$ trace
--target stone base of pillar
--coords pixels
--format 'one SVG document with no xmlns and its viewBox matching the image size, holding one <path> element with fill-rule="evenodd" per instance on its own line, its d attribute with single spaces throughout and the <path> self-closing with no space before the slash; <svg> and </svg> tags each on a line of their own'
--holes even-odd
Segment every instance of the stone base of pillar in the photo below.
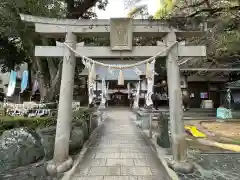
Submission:
<svg viewBox="0 0 240 180">
<path fill-rule="evenodd" d="M 136 112 L 140 110 L 140 108 L 138 106 L 137 108 L 135 107 L 131 109 L 135 112 Z"/>
<path fill-rule="evenodd" d="M 69 155 L 69 158 L 65 161 L 60 164 L 53 163 L 55 162 L 53 161 L 49 162 L 47 165 L 46 169 L 49 175 L 52 176 L 56 176 L 57 174 L 65 172 L 71 169 L 73 164 L 73 160 Z"/>
<path fill-rule="evenodd" d="M 100 104 L 98 108 L 98 110 L 102 110 L 106 109 L 106 108 L 104 104 Z"/>
<path fill-rule="evenodd" d="M 145 106 L 142 110 L 143 112 L 148 113 L 152 113 L 155 109 L 154 110 L 152 106 Z"/>
<path fill-rule="evenodd" d="M 145 104 L 144 109 L 148 110 L 151 109 L 152 110 L 153 109 L 153 105 L 148 106 L 146 105 Z"/>
<path fill-rule="evenodd" d="M 172 169 L 177 172 L 184 173 L 184 174 L 193 173 L 194 169 L 195 168 L 193 163 L 192 161 L 178 162 L 173 160 L 169 160 L 168 162 L 168 166 Z"/>
</svg>

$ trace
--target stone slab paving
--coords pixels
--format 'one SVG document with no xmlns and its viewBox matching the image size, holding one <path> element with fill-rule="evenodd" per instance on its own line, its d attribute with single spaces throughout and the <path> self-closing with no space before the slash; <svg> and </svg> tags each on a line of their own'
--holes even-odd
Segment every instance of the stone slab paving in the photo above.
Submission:
<svg viewBox="0 0 240 180">
<path fill-rule="evenodd" d="M 158 159 L 156 154 L 143 136 L 140 131 L 132 121 L 131 117 L 133 113 L 126 109 L 114 109 L 113 111 L 109 110 L 107 113 L 108 117 L 103 124 L 97 133 L 97 138 L 91 142 L 90 147 L 87 151 L 85 156 L 83 160 L 77 168 L 71 180 L 169 180 L 171 179 L 168 175 L 164 167 Z"/>
</svg>

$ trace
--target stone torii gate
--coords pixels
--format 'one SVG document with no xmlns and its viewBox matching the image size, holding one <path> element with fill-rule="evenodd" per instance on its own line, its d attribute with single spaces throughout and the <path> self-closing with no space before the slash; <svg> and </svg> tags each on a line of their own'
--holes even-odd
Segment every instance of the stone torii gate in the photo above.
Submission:
<svg viewBox="0 0 240 180">
<path fill-rule="evenodd" d="M 35 24 L 35 31 L 48 37 L 65 37 L 65 43 L 73 49 L 86 57 L 95 58 L 122 58 L 126 57 L 147 58 L 154 56 L 165 49 L 172 44 L 177 41 L 177 36 L 201 36 L 205 33 L 202 31 L 182 31 L 174 28 L 163 22 L 148 20 L 135 20 L 127 18 L 119 18 L 107 20 L 96 19 L 94 20 L 83 20 L 55 19 L 25 15 L 21 14 L 21 19 L 26 22 Z M 55 46 L 35 46 L 35 56 L 42 57 L 63 57 L 63 62 L 59 104 L 55 142 L 54 157 L 52 162 L 48 167 L 48 171 L 51 173 L 64 172 L 72 166 L 72 160 L 69 156 L 69 150 L 70 126 L 72 119 L 72 102 L 73 96 L 74 74 L 77 54 L 72 51 L 64 45 L 59 45 Z M 160 56 L 167 56 L 167 64 L 170 114 L 171 134 L 172 138 L 173 160 L 172 165 L 174 169 L 179 170 L 183 167 L 183 171 L 191 168 L 187 160 L 187 151 L 184 133 L 184 128 L 182 118 L 182 107 L 180 83 L 180 74 L 177 62 L 179 56 L 184 57 L 193 57 L 206 56 L 206 50 L 205 46 L 188 46 L 178 43 L 171 48 L 169 52 L 165 52 Z M 90 47 L 77 44 L 77 36 L 86 37 L 110 37 L 111 47 Z M 132 46 L 132 40 L 134 36 L 164 37 L 164 41 L 156 46 Z"/>
</svg>

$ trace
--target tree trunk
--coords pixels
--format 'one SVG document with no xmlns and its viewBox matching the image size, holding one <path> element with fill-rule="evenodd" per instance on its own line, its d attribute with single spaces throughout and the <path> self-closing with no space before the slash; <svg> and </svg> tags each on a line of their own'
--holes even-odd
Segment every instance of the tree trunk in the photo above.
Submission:
<svg viewBox="0 0 240 180">
<path fill-rule="evenodd" d="M 56 59 L 57 62 L 54 61 L 56 60 L 52 58 L 48 58 L 46 59 L 48 68 L 48 73 L 50 77 L 49 86 L 46 93 L 46 98 L 45 100 L 49 101 L 49 102 L 54 100 L 56 94 L 59 94 L 60 84 L 61 71 L 62 59 Z M 43 44 L 47 46 L 48 44 L 48 43 L 47 39 L 43 38 L 42 39 Z M 57 67 L 56 65 L 57 63 Z"/>
<path fill-rule="evenodd" d="M 45 100 L 47 89 L 46 85 L 47 83 L 46 84 L 43 74 L 42 76 L 43 69 L 41 65 L 41 60 L 39 58 L 35 57 L 33 62 L 35 63 L 36 68 L 37 72 L 37 78 L 39 84 L 40 98 L 40 102 L 44 102 Z M 40 74 L 38 74 L 39 73 L 40 71 Z"/>
<path fill-rule="evenodd" d="M 38 78 L 40 89 L 40 102 L 46 102 L 47 101 L 46 96 L 47 98 L 47 86 L 45 84 L 43 76 L 42 76 Z"/>
<path fill-rule="evenodd" d="M 28 64 L 27 69 L 28 67 L 28 72 L 29 76 L 28 81 L 28 88 L 27 86 L 28 97 L 26 97 L 30 100 L 31 100 L 32 92 L 32 63 L 30 62 L 26 63 Z"/>
<path fill-rule="evenodd" d="M 59 60 L 60 61 L 57 68 L 54 65 L 51 61 L 51 60 L 48 61 L 48 65 L 50 76 L 50 84 L 51 82 L 49 89 L 48 87 L 47 96 L 48 101 L 52 101 L 56 98 L 54 97 L 59 94 L 60 86 L 61 82 L 60 80 L 61 76 L 61 72 L 62 60 L 61 61 Z M 50 72 L 55 69 L 57 69 L 57 70 L 55 74 L 54 73 L 50 73 Z"/>
</svg>

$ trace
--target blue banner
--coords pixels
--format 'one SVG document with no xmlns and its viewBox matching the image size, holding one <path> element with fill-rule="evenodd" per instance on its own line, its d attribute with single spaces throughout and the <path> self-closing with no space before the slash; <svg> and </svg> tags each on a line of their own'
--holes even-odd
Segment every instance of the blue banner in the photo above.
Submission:
<svg viewBox="0 0 240 180">
<path fill-rule="evenodd" d="M 28 82 L 28 76 L 29 74 L 27 70 L 26 69 L 23 73 L 22 77 L 21 86 L 21 93 L 23 93 L 23 91 L 27 88 Z"/>
<path fill-rule="evenodd" d="M 17 73 L 15 71 L 11 71 L 10 76 L 10 78 L 8 86 L 7 96 L 9 97 L 13 95 L 14 93 L 14 92 L 16 85 L 16 81 Z"/>
</svg>

